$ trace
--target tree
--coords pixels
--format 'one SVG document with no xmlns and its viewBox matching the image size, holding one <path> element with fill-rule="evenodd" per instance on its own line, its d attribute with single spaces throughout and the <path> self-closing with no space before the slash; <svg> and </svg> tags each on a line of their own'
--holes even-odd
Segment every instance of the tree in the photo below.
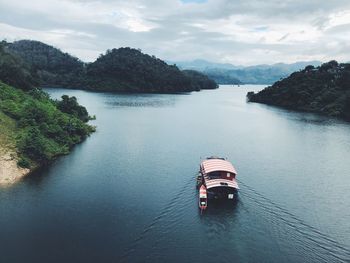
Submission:
<svg viewBox="0 0 350 263">
<path fill-rule="evenodd" d="M 60 98 L 62 98 L 62 100 L 57 102 L 57 106 L 61 111 L 66 113 L 71 114 L 77 117 L 81 120 L 85 122 L 86 122 L 89 120 L 89 116 L 87 111 L 86 108 L 78 104 L 76 97 L 69 97 L 68 95 L 64 95 Z"/>
</svg>

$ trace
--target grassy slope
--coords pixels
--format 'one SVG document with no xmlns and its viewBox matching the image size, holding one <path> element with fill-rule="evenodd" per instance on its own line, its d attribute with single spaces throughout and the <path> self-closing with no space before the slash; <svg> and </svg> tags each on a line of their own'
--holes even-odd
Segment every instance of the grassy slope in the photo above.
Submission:
<svg viewBox="0 0 350 263">
<path fill-rule="evenodd" d="M 0 110 L 0 152 L 2 152 L 2 154 L 5 150 L 15 151 L 16 148 L 15 135 L 17 131 L 16 126 L 16 122 Z"/>
<path fill-rule="evenodd" d="M 34 167 L 38 165 L 55 159 L 57 156 L 69 153 L 71 147 L 85 139 L 90 133 L 94 131 L 94 127 L 90 126 L 73 114 L 68 114 L 61 111 L 57 108 L 57 103 L 51 100 L 46 93 L 39 90 L 34 90 L 29 93 L 12 87 L 0 82 L 0 111 L 1 115 L 0 130 L 2 135 L 0 137 L 0 144 L 4 150 L 14 149 L 17 153 L 20 159 L 18 164 L 23 167 Z"/>
</svg>

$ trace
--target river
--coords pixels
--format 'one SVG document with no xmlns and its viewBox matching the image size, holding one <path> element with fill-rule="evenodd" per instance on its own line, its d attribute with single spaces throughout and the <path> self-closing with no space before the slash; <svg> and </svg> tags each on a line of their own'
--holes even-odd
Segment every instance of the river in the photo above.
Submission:
<svg viewBox="0 0 350 263">
<path fill-rule="evenodd" d="M 128 94 L 96 93 L 78 90 L 46 89 L 54 99 L 64 94 L 76 97 L 97 119 L 91 122 L 98 130 L 82 143 L 74 148 L 71 154 L 60 158 L 49 166 L 26 178 L 14 186 L 0 189 L 0 262 L 240 262 L 350 262 L 350 124 L 312 114 L 294 112 L 264 105 L 245 102 L 246 91 L 259 90 L 264 86 L 246 85 L 240 87 L 222 86 L 218 89 L 184 94 Z M 237 169 L 240 188 L 239 199 L 233 204 L 211 205 L 203 215 L 199 213 L 195 180 L 201 158 L 216 155 L 228 158 Z"/>
</svg>

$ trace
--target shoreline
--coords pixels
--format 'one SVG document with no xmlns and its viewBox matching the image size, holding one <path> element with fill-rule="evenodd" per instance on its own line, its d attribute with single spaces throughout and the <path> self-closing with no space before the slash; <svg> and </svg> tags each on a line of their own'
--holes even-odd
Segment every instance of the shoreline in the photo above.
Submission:
<svg viewBox="0 0 350 263">
<path fill-rule="evenodd" d="M 16 154 L 12 152 L 5 152 L 5 153 L 0 151 L 0 187 L 4 187 L 12 185 L 17 182 L 24 177 L 31 173 L 31 170 L 27 168 L 22 168 L 17 165 L 17 154 Z"/>
</svg>

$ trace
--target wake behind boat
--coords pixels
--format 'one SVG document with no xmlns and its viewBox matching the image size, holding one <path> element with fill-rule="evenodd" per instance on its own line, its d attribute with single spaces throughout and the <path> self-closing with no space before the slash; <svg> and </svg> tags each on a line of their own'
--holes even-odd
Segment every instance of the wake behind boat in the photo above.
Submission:
<svg viewBox="0 0 350 263">
<path fill-rule="evenodd" d="M 236 178 L 237 173 L 235 169 L 231 163 L 224 158 L 214 157 L 210 157 L 205 160 L 201 162 L 199 174 L 197 178 L 197 187 L 200 188 L 200 191 L 206 190 L 207 199 L 233 199 L 236 197 L 239 187 Z M 204 187 L 202 190 L 202 185 Z"/>
</svg>

